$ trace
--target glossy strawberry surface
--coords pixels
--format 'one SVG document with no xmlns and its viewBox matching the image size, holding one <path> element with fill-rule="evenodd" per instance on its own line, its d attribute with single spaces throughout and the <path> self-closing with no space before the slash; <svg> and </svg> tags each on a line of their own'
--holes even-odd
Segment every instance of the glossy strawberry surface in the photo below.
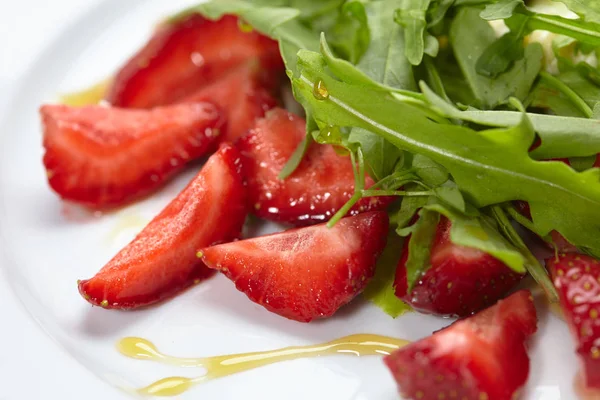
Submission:
<svg viewBox="0 0 600 400">
<path fill-rule="evenodd" d="M 45 105 L 40 110 L 44 129 L 43 143 L 45 150 L 43 160 L 50 185 L 63 199 L 99 208 L 120 206 L 149 193 L 156 189 L 185 166 L 188 162 L 202 157 L 215 146 L 216 137 L 225 127 L 225 122 L 220 112 L 212 105 L 204 103 L 190 103 L 156 108 L 151 110 L 132 110 L 98 106 L 74 107 L 59 105 Z"/>
<path fill-rule="evenodd" d="M 305 135 L 305 120 L 285 110 L 276 108 L 267 112 L 265 118 L 258 120 L 253 129 L 236 144 L 243 155 L 244 170 L 248 180 L 249 196 L 255 214 L 262 218 L 299 225 L 307 225 L 326 221 L 348 201 L 354 192 L 354 175 L 350 158 L 337 153 L 333 146 L 327 145 L 312 144 L 297 169 L 283 181 L 277 177 Z M 350 216 L 364 211 L 385 209 L 392 199 L 384 197 L 363 198 L 350 212 Z M 372 186 L 373 181 L 367 176 L 366 187 Z"/>
<path fill-rule="evenodd" d="M 529 360 L 524 341 L 537 330 L 536 311 L 529 291 L 519 291 L 491 307 L 465 319 L 460 320 L 446 328 L 396 351 L 385 358 L 385 362 L 398 384 L 400 391 L 406 398 L 426 400 L 455 399 L 494 400 L 513 400 L 517 398 L 529 375 Z"/>
<path fill-rule="evenodd" d="M 386 212 L 369 212 L 340 220 L 331 230 L 324 224 L 294 229 L 279 233 L 210 247 L 202 250 L 202 259 L 209 267 L 220 271 L 233 281 L 238 289 L 247 295 L 249 299 L 261 305 L 270 311 L 290 319 L 305 322 L 330 316 L 360 293 L 374 273 L 376 262 L 386 243 L 388 227 L 388 218 Z"/>
<path fill-rule="evenodd" d="M 237 17 L 225 16 L 216 21 L 209 20 L 198 14 L 191 14 L 176 22 L 166 22 L 161 25 L 147 44 L 119 70 L 107 95 L 107 100 L 113 105 L 122 107 L 147 108 L 174 103 L 222 77 L 241 64 L 251 59 L 258 59 L 262 67 L 276 76 L 283 72 L 283 65 L 277 43 L 255 31 L 247 32 L 240 28 Z"/>
<path fill-rule="evenodd" d="M 79 291 L 86 300 L 92 304 L 106 308 L 129 309 L 150 305 L 176 294 L 197 281 L 209 276 L 211 272 L 197 257 L 197 252 L 200 248 L 214 244 L 233 240 L 239 237 L 247 212 L 245 197 L 245 188 L 240 170 L 239 152 L 229 145 L 223 145 L 218 152 L 211 156 L 200 172 L 174 200 L 140 232 L 134 240 L 124 248 L 91 279 L 79 281 Z"/>
<path fill-rule="evenodd" d="M 409 254 L 410 235 L 406 240 L 402 251 L 402 255 L 397 268 L 395 282 L 395 294 L 417 310 L 428 313 L 456 316 L 466 316 L 485 308 L 501 298 L 520 281 L 522 275 L 516 273 L 511 270 L 499 260 L 480 250 L 459 245 L 453 243 L 450 237 L 451 222 L 447 218 L 442 216 L 435 235 L 431 250 L 430 260 L 431 266 L 415 284 L 411 292 L 407 292 L 406 264 Z"/>
<path fill-rule="evenodd" d="M 565 318 L 568 322 L 577 344 L 577 353 L 582 362 L 584 379 L 584 384 L 590 389 L 600 389 L 600 262 L 592 257 L 584 255 L 569 253 L 550 258 L 546 263 L 560 297 L 560 302 Z"/>
</svg>

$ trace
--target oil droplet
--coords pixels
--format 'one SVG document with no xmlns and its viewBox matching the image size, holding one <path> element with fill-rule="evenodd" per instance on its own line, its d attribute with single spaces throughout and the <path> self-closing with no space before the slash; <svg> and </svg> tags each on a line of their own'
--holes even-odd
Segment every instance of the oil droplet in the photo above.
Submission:
<svg viewBox="0 0 600 400">
<path fill-rule="evenodd" d="M 342 136 L 340 128 L 332 125 L 328 125 L 321 129 L 319 133 L 315 139 L 317 143 L 324 144 L 340 144 L 342 140 Z"/>
<path fill-rule="evenodd" d="M 253 27 L 248 22 L 241 18 L 239 18 L 238 21 L 238 28 L 241 32 L 248 33 L 252 32 L 253 31 Z"/>
<path fill-rule="evenodd" d="M 65 94 L 60 96 L 60 102 L 66 105 L 73 106 L 81 106 L 98 104 L 104 98 L 111 81 L 110 79 L 106 79 L 91 86 L 81 91 Z"/>
<path fill-rule="evenodd" d="M 171 377 L 160 380 L 140 390 L 139 393 L 141 394 L 164 397 L 175 396 L 182 394 L 191 388 L 196 383 L 198 378 Z"/>
<path fill-rule="evenodd" d="M 318 100 L 324 100 L 328 99 L 329 95 L 329 93 L 324 83 L 320 78 L 319 80 L 314 83 L 313 89 L 313 93 L 314 97 Z"/>
<path fill-rule="evenodd" d="M 158 350 L 154 344 L 148 340 L 134 337 L 126 337 L 119 341 L 116 348 L 123 354 L 131 358 L 148 360 L 149 359 L 159 360 L 165 357 L 158 351 Z"/>
<path fill-rule="evenodd" d="M 374 355 L 387 355 L 395 350 L 408 344 L 406 340 L 371 334 L 357 334 L 344 337 L 328 342 L 316 345 L 288 347 L 276 350 L 255 352 L 200 358 L 181 358 L 169 356 L 159 352 L 157 348 L 149 341 L 143 338 L 129 337 L 122 339 L 117 345 L 118 350 L 125 356 L 137 359 L 154 361 L 182 367 L 201 367 L 207 370 L 205 374 L 194 378 L 178 377 L 170 377 L 162 379 L 138 391 L 139 393 L 157 396 L 174 396 L 182 394 L 194 385 L 212 379 L 219 378 L 283 361 L 328 355 L 343 354 L 359 356 Z"/>
</svg>

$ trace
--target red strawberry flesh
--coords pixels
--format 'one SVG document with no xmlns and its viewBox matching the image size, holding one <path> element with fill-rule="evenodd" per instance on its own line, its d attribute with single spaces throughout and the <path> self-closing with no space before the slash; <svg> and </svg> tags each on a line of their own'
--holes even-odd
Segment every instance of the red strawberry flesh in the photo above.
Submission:
<svg viewBox="0 0 600 400">
<path fill-rule="evenodd" d="M 409 255 L 410 235 L 405 241 L 402 255 L 397 268 L 395 282 L 395 292 L 397 296 L 407 302 L 418 311 L 435 314 L 457 316 L 466 316 L 485 308 L 494 303 L 501 298 L 521 280 L 522 276 L 512 271 L 499 260 L 480 250 L 458 245 L 452 242 L 450 235 L 451 222 L 447 218 L 442 216 L 438 225 L 432 246 L 430 258 L 431 266 L 415 284 L 412 291 L 408 294 L 406 270 L 406 265 Z"/>
<path fill-rule="evenodd" d="M 259 63 L 251 61 L 234 70 L 224 77 L 181 100 L 183 102 L 210 102 L 215 104 L 223 111 L 227 118 L 227 126 L 224 133 L 220 137 L 221 141 L 234 142 L 251 128 L 255 123 L 256 119 L 263 117 L 266 111 L 276 106 L 278 102 L 271 96 L 269 88 L 273 84 L 267 80 L 274 78 L 266 76 Z"/>
<path fill-rule="evenodd" d="M 190 103 L 157 108 L 150 110 L 131 110 L 97 106 L 90 106 L 78 108 L 60 105 L 46 105 L 41 108 L 44 129 L 45 165 L 50 186 L 64 199 L 90 206 L 101 208 L 119 206 L 149 193 L 161 186 L 164 182 L 184 167 L 187 162 L 203 156 L 213 147 L 217 136 L 224 127 L 224 119 L 214 106 L 204 103 Z"/>
<path fill-rule="evenodd" d="M 262 218 L 299 225 L 305 225 L 327 221 L 332 216 L 349 200 L 354 191 L 354 176 L 350 158 L 338 155 L 332 145 L 313 144 L 307 152 L 303 160 L 293 174 L 284 180 L 279 179 L 278 175 L 305 135 L 305 120 L 282 109 L 274 109 L 267 112 L 265 118 L 258 120 L 254 128 L 237 143 L 243 157 L 244 170 L 247 177 L 250 201 L 256 215 Z M 374 197 L 361 200 L 350 212 L 350 216 L 365 211 L 385 209 L 392 199 L 385 197 Z M 367 176 L 366 187 L 372 186 L 373 181 Z"/>
<path fill-rule="evenodd" d="M 106 99 L 113 105 L 122 107 L 147 108 L 174 103 L 223 76 L 236 67 L 250 59 L 259 59 L 262 66 L 276 76 L 284 70 L 277 43 L 255 31 L 243 32 L 238 25 L 238 19 L 233 16 L 225 16 L 217 21 L 208 20 L 198 14 L 192 14 L 175 23 L 166 23 L 160 26 L 152 38 L 117 74 Z"/>
<path fill-rule="evenodd" d="M 333 228 L 329 229 L 324 224 L 290 230 L 280 233 L 210 247 L 202 250 L 202 259 L 208 266 L 224 273 L 251 300 L 271 311 L 287 318 L 303 322 L 331 316 L 342 306 L 350 301 L 362 291 L 374 273 L 376 261 L 386 244 L 388 220 L 386 212 L 369 212 L 340 220 Z"/>
<path fill-rule="evenodd" d="M 584 381 L 588 389 L 600 389 L 600 261 L 588 256 L 570 253 L 560 255 L 547 260 L 546 264 L 554 281 L 555 286 L 559 294 L 561 307 L 564 315 L 578 344 L 577 353 L 583 365 Z"/>
<path fill-rule="evenodd" d="M 480 313 L 459 321 L 432 335 L 409 345 L 387 356 L 384 361 L 391 371 L 399 386 L 400 391 L 408 398 L 426 400 L 453 399 L 470 399 L 513 400 L 526 382 L 529 372 L 529 360 L 524 341 L 537 330 L 536 312 L 529 291 L 519 291 Z"/>
<path fill-rule="evenodd" d="M 140 234 L 91 279 L 79 282 L 79 290 L 86 300 L 93 304 L 108 308 L 130 309 L 149 305 L 174 295 L 200 279 L 209 276 L 211 271 L 195 256 L 199 249 L 216 243 L 225 242 L 238 238 L 246 216 L 245 188 L 240 170 L 239 154 L 236 149 L 228 145 L 223 145 L 218 152 L 211 156 L 200 172 L 178 196 L 156 217 L 146 227 Z"/>
</svg>

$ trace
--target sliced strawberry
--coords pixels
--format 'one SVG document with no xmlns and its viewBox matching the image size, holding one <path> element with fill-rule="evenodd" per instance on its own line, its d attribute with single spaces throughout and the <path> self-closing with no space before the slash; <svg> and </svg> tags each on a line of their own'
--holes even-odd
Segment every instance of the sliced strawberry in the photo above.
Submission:
<svg viewBox="0 0 600 400">
<path fill-rule="evenodd" d="M 451 221 L 442 216 L 432 245 L 430 258 L 431 266 L 414 286 L 412 292 L 407 293 L 406 263 L 409 255 L 410 236 L 405 241 L 402 255 L 397 268 L 395 282 L 395 292 L 398 297 L 409 303 L 417 310 L 428 313 L 456 316 L 466 316 L 489 306 L 505 295 L 523 276 L 514 272 L 500 261 L 488 254 L 480 250 L 462 246 L 452 243 L 450 236 Z"/>
<path fill-rule="evenodd" d="M 550 272 L 559 295 L 561 307 L 565 316 L 578 343 L 577 352 L 582 361 L 585 385 L 591 389 L 600 389 L 600 264 L 598 260 L 588 256 L 569 253 L 560 255 L 547 260 L 546 265 Z"/>
<path fill-rule="evenodd" d="M 226 16 L 217 21 L 211 21 L 198 14 L 193 14 L 178 22 L 167 23 L 160 27 L 151 39 L 118 73 L 106 99 L 113 105 L 123 107 L 147 108 L 176 102 L 207 84 L 228 73 L 233 68 L 250 59 L 256 58 L 260 60 L 262 66 L 276 76 L 283 70 L 283 65 L 276 42 L 256 32 L 243 32 L 238 25 L 238 19 L 233 16 Z"/>
<path fill-rule="evenodd" d="M 191 103 L 146 110 L 131 110 L 94 106 L 78 108 L 60 105 L 46 105 L 41 108 L 44 130 L 44 146 L 46 150 L 43 161 L 46 168 L 50 185 L 62 198 L 94 207 L 109 207 L 121 205 L 156 189 L 175 173 L 182 169 L 187 162 L 203 156 L 212 148 L 218 134 L 224 127 L 224 119 L 214 106 L 204 103 Z"/>
<path fill-rule="evenodd" d="M 238 151 L 229 145 L 222 145 L 219 151 L 211 156 L 200 172 L 178 196 L 156 217 L 146 226 L 142 232 L 91 279 L 79 282 L 79 292 L 92 304 L 107 308 L 130 309 L 148 305 L 169 297 L 189 286 L 195 281 L 209 276 L 211 271 L 196 257 L 197 249 L 217 243 L 226 242 L 238 238 L 246 216 L 245 190 L 241 173 Z"/>
<path fill-rule="evenodd" d="M 529 371 L 529 358 L 526 351 L 524 341 L 537 330 L 536 312 L 529 292 L 524 290 L 516 293 L 474 316 L 461 320 L 434 334 L 400 349 L 388 356 L 384 360 L 397 382 L 400 390 L 406 398 L 426 400 L 452 399 L 513 400 L 518 396 L 519 389 L 523 387 L 527 379 Z"/>
<path fill-rule="evenodd" d="M 267 219 L 299 225 L 304 225 L 326 221 L 350 199 L 354 190 L 354 177 L 350 158 L 338 155 L 331 145 L 313 144 L 294 173 L 285 180 L 280 180 L 277 176 L 305 135 L 305 120 L 282 109 L 274 109 L 267 112 L 266 117 L 258 121 L 253 129 L 237 143 L 243 157 L 244 170 L 247 177 L 250 200 L 257 216 Z M 374 197 L 361 200 L 350 212 L 351 216 L 363 211 L 384 209 L 390 202 L 390 198 Z M 367 177 L 366 187 L 371 186 L 374 182 Z"/>
<path fill-rule="evenodd" d="M 257 62 L 251 61 L 234 70 L 224 77 L 183 99 L 182 102 L 210 102 L 216 104 L 224 113 L 227 117 L 227 127 L 220 140 L 233 142 L 249 130 L 255 123 L 256 119 L 263 117 L 266 111 L 276 106 L 277 103 L 268 90 L 270 84 L 266 81 L 268 77 L 263 76 L 265 72 Z"/>
<path fill-rule="evenodd" d="M 215 246 L 202 250 L 202 259 L 209 267 L 221 271 L 236 284 L 237 289 L 245 293 L 250 299 L 271 311 L 287 318 L 307 323 L 316 318 L 325 318 L 330 316 L 360 293 L 374 273 L 376 261 L 385 246 L 388 226 L 388 218 L 386 212 L 370 212 L 343 219 L 330 230 L 323 224 L 310 227 L 292 229 L 284 232 Z"/>
</svg>

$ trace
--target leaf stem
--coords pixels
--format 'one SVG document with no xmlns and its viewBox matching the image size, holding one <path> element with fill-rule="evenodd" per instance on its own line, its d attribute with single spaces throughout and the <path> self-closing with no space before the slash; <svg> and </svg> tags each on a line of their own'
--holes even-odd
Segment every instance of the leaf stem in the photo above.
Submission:
<svg viewBox="0 0 600 400">
<path fill-rule="evenodd" d="M 493 215 L 498 222 L 500 227 L 509 241 L 516 247 L 519 249 L 526 260 L 525 267 L 529 273 L 542 288 L 550 301 L 554 302 L 558 301 L 558 295 L 554 286 L 545 269 L 527 247 L 520 236 L 513 227 L 509 219 L 500 205 L 495 205 L 490 207 Z"/>
<path fill-rule="evenodd" d="M 406 191 L 384 190 L 361 190 L 363 197 L 391 196 L 395 196 L 416 197 L 423 197 L 432 196 L 434 193 L 430 191 Z"/>
<path fill-rule="evenodd" d="M 593 111 L 585 101 L 574 91 L 563 82 L 559 79 L 552 75 L 542 70 L 539 75 L 542 81 L 558 90 L 568 97 L 571 102 L 588 118 L 591 118 L 593 115 Z"/>
<path fill-rule="evenodd" d="M 520 12 L 521 13 L 529 17 L 527 26 L 531 30 L 544 30 L 568 36 L 588 44 L 595 46 L 600 46 L 600 30 L 589 27 L 586 23 L 557 16 L 530 12 L 525 10 Z"/>
<path fill-rule="evenodd" d="M 327 226 L 329 228 L 333 227 L 337 222 L 347 214 L 350 210 L 362 197 L 362 192 L 356 192 L 344 206 L 328 221 Z"/>
</svg>

